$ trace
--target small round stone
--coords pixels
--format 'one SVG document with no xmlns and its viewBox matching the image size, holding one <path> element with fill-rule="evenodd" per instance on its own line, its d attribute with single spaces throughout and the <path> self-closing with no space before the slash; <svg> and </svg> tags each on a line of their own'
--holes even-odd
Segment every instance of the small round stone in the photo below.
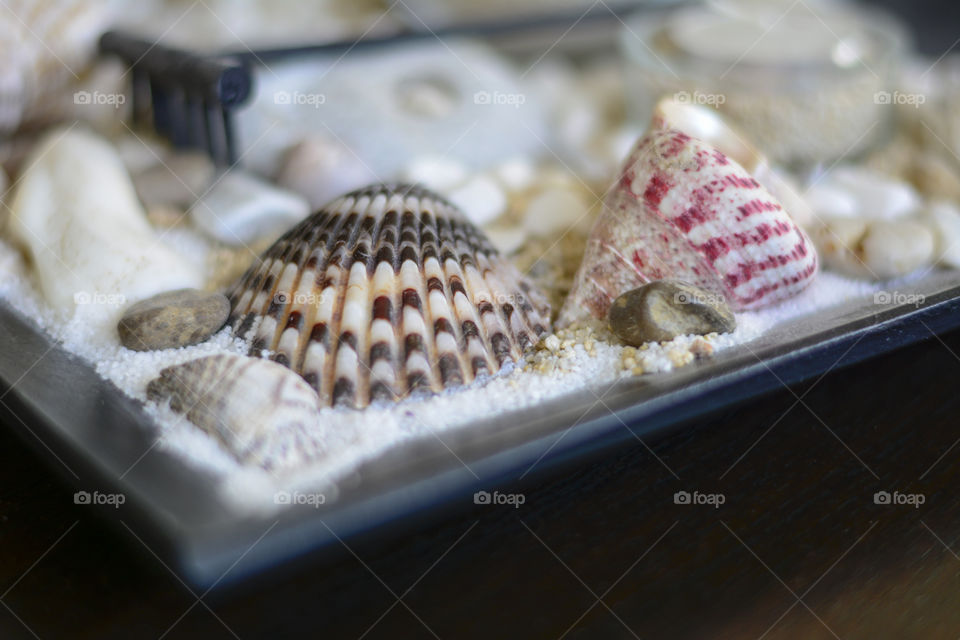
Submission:
<svg viewBox="0 0 960 640">
<path fill-rule="evenodd" d="M 197 152 L 185 152 L 172 154 L 160 162 L 133 175 L 133 182 L 139 198 L 148 209 L 156 205 L 172 205 L 180 207 L 188 207 L 205 193 L 214 179 L 216 170 L 208 155 Z"/>
<path fill-rule="evenodd" d="M 193 289 L 183 289 L 160 294 L 134 304 L 124 314 L 117 326 L 121 342 L 127 348 L 137 351 L 158 350 L 192 345 L 206 340 L 226 323 L 230 309 L 229 300 L 221 294 L 205 292 Z"/>
<path fill-rule="evenodd" d="M 469 220 L 477 225 L 485 225 L 500 217 L 507 209 L 508 203 L 506 195 L 497 183 L 490 177 L 480 174 L 472 178 L 447 194 L 451 202 L 461 208 Z"/>
<path fill-rule="evenodd" d="M 616 298 L 611 306 L 608 317 L 611 330 L 626 343 L 633 346 L 639 346 L 649 342 L 664 342 L 683 335 L 705 335 L 711 333 L 725 333 L 733 331 L 736 327 L 735 317 L 721 296 L 703 290 L 678 280 L 659 280 L 627 292 Z"/>
</svg>

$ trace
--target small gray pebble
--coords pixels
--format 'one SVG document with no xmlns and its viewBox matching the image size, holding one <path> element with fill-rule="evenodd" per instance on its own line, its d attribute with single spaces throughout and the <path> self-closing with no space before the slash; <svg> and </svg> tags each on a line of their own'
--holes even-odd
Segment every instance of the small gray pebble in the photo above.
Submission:
<svg viewBox="0 0 960 640">
<path fill-rule="evenodd" d="M 659 280 L 627 292 L 615 299 L 608 313 L 608 320 L 612 331 L 627 344 L 637 346 L 650 342 L 668 341 L 682 335 L 701 335 L 732 332 L 736 327 L 736 319 L 722 297 L 678 280 Z"/>
<path fill-rule="evenodd" d="M 157 295 L 134 304 L 125 312 L 117 327 L 121 342 L 127 348 L 138 351 L 158 350 L 186 346 L 202 342 L 218 331 L 226 322 L 231 308 L 228 299 L 220 293 L 210 293 L 192 289 L 183 289 Z"/>
</svg>

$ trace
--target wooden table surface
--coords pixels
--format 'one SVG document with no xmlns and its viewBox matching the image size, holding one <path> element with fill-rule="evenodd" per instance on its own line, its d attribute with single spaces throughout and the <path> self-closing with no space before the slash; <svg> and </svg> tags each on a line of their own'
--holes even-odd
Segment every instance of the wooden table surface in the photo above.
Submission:
<svg viewBox="0 0 960 640">
<path fill-rule="evenodd" d="M 960 464 L 960 332 L 844 369 L 687 427 L 647 448 L 639 445 L 537 486 L 523 487 L 523 506 L 477 506 L 467 513 L 384 546 L 345 550 L 342 560 L 319 566 L 305 565 L 298 574 L 228 595 L 191 593 L 139 542 L 123 539 L 74 501 L 41 459 L 3 428 L 0 436 L 0 638 L 277 638 L 281 637 L 368 638 L 960 638 L 960 502 L 955 495 Z M 677 491 L 722 496 L 722 506 L 674 504 Z M 876 491 L 898 492 L 896 500 L 918 493 L 924 504 L 875 504 Z"/>
</svg>

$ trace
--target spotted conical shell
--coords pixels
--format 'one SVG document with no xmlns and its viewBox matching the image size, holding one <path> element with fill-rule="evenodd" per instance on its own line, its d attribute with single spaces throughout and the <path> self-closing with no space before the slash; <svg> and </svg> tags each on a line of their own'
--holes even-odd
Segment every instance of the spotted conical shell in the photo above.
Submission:
<svg viewBox="0 0 960 640">
<path fill-rule="evenodd" d="M 647 283 L 666 278 L 680 279 L 723 297 L 734 311 L 763 307 L 797 294 L 811 282 L 817 271 L 818 260 L 811 241 L 767 189 L 737 162 L 708 144 L 677 129 L 656 124 L 637 144 L 627 159 L 618 180 L 606 198 L 603 211 L 592 229 L 583 260 L 558 322 L 568 324 L 590 318 L 603 319 L 616 296 Z"/>
<path fill-rule="evenodd" d="M 374 400 L 397 400 L 420 388 L 437 392 L 445 387 L 468 383 L 483 373 L 496 374 L 505 364 L 518 360 L 549 327 L 549 311 L 544 298 L 451 203 L 422 187 L 406 185 L 375 185 L 338 198 L 285 234 L 251 267 L 231 292 L 232 322 L 236 334 L 252 340 L 251 355 L 268 354 L 271 359 L 295 370 L 317 391 L 322 403 L 362 408 Z"/>
</svg>

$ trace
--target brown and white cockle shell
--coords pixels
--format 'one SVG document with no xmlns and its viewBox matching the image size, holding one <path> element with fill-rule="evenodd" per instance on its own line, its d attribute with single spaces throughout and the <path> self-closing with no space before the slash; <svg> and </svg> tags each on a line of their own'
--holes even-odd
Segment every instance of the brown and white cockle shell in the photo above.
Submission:
<svg viewBox="0 0 960 640">
<path fill-rule="evenodd" d="M 603 320 L 616 296 L 652 281 L 668 278 L 679 279 L 721 296 L 734 311 L 761 308 L 794 295 L 811 283 L 819 265 L 813 244 L 773 196 L 739 164 L 710 145 L 672 127 L 654 126 L 634 147 L 590 235 L 582 264 L 560 315 L 559 324 L 565 325 L 594 318 Z"/>
<path fill-rule="evenodd" d="M 549 327 L 549 309 L 544 298 L 451 203 L 422 187 L 406 185 L 373 185 L 338 198 L 282 236 L 242 278 L 231 293 L 231 323 L 237 335 L 252 340 L 251 355 L 269 353 L 270 358 L 297 371 L 317 391 L 323 404 L 361 408 L 376 400 L 397 400 L 418 389 L 435 391 L 473 381 L 480 373 L 496 374 L 505 364 L 519 360 Z"/>
</svg>

